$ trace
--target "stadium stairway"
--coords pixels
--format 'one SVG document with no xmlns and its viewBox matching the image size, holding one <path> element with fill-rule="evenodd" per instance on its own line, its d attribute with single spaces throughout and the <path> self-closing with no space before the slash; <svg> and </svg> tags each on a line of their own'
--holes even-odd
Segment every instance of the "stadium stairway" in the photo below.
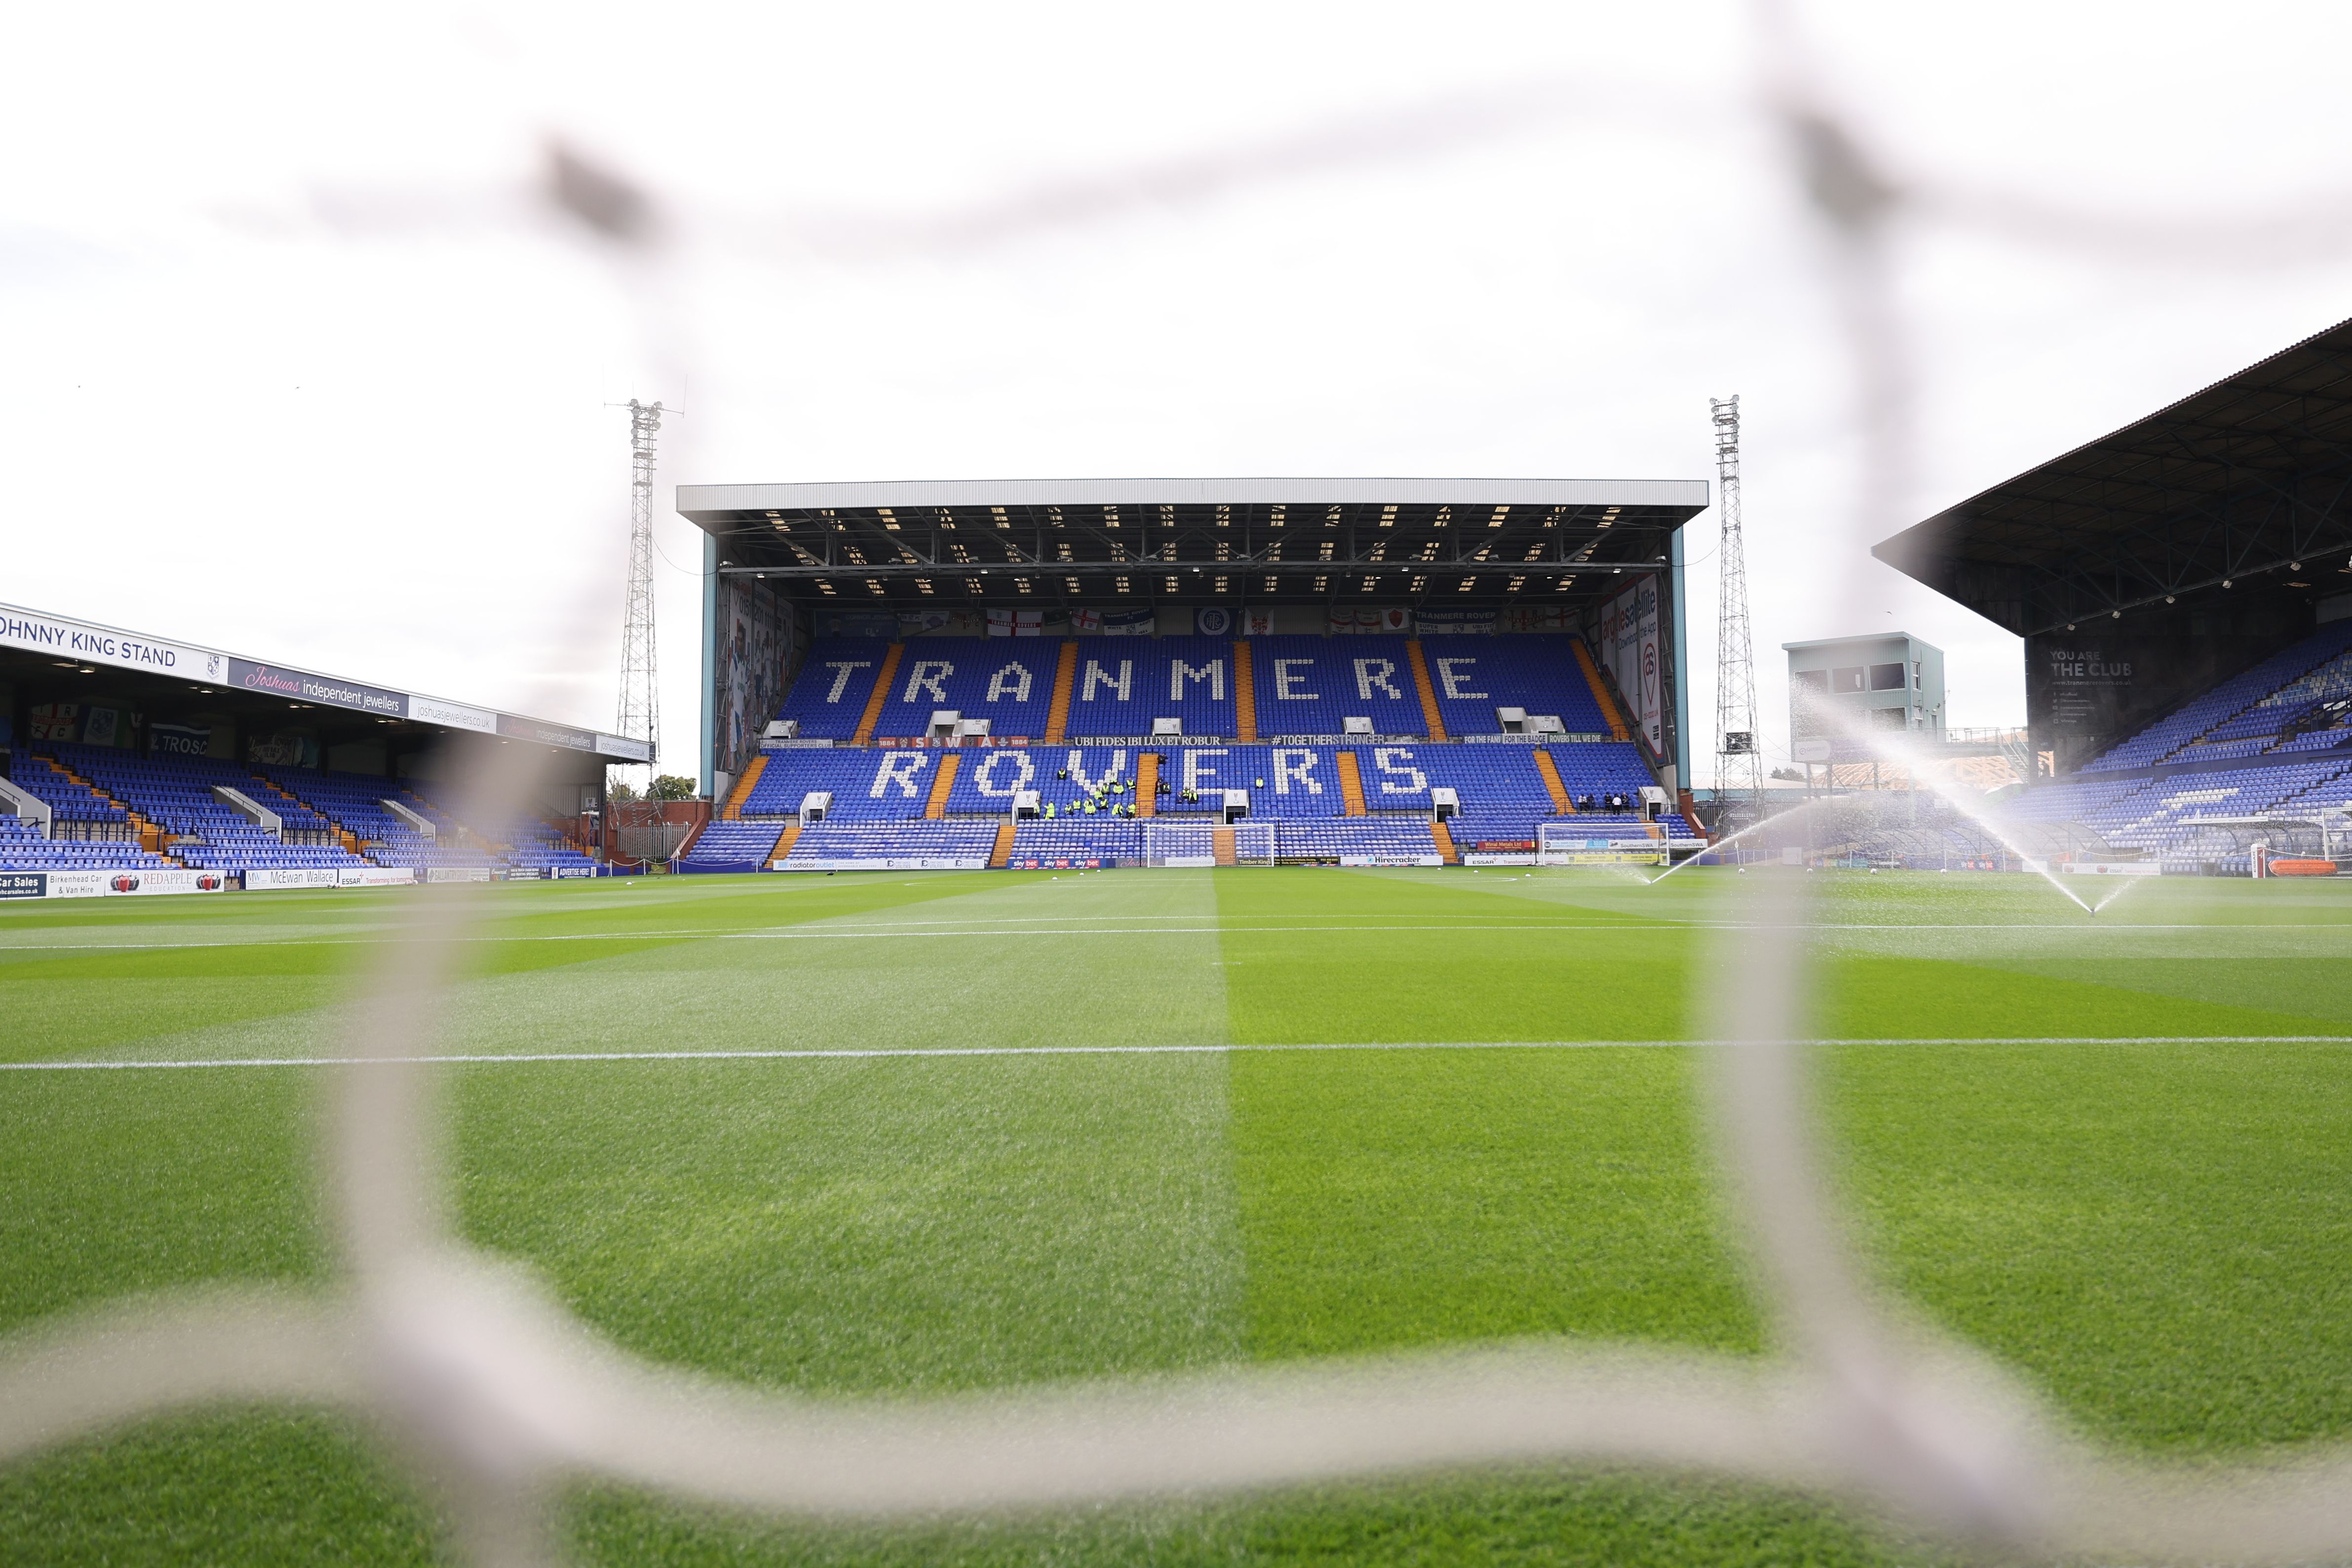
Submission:
<svg viewBox="0 0 2352 1568">
<path fill-rule="evenodd" d="M 905 651 L 903 643 L 892 643 L 887 649 L 881 667 L 851 743 L 861 747 L 870 742 L 887 699 Z"/>
<path fill-rule="evenodd" d="M 924 812 L 924 818 L 931 820 L 942 820 L 946 817 L 950 794 L 961 760 L 961 753 L 951 751 L 943 755 L 935 774 Z"/>
<path fill-rule="evenodd" d="M 720 819 L 730 821 L 740 820 L 742 804 L 766 768 L 768 759 L 765 753 L 756 753 L 750 760 L 735 782 L 719 813 Z"/>
<path fill-rule="evenodd" d="M 796 821 L 787 824 L 772 847 L 768 859 L 770 864 L 789 855 L 802 831 L 802 824 Z"/>
<path fill-rule="evenodd" d="M 1612 698 L 1591 652 L 1580 636 L 1572 642 L 1574 655 L 1608 727 L 1612 740 L 1622 742 L 1631 738 L 1631 732 Z"/>
<path fill-rule="evenodd" d="M 1418 698 L 1421 706 L 1429 740 L 1442 742 L 1448 738 L 1421 639 L 1411 639 L 1406 643 L 1407 653 Z"/>
<path fill-rule="evenodd" d="M 1431 835 L 1438 854 L 1444 864 L 1460 864 L 1458 852 L 1448 827 L 1444 821 L 1433 820 L 1430 824 Z"/>
<path fill-rule="evenodd" d="M 1356 750 L 1344 748 L 1337 752 L 1335 760 L 1340 786 L 1344 814 L 1349 817 L 1362 817 L 1368 814 L 1361 778 L 1360 758 Z"/>
<path fill-rule="evenodd" d="M 1136 773 L 1137 785 L 1136 814 L 1139 819 L 1156 816 L 1159 773 L 1161 759 L 1157 752 L 1145 752 L 1138 758 Z"/>
<path fill-rule="evenodd" d="M 1535 765 L 1551 799 L 1555 812 L 1562 815 L 1574 813 L 1574 807 L 1569 792 L 1559 774 L 1556 764 L 1547 749 L 1539 747 L 1532 750 Z"/>
<path fill-rule="evenodd" d="M 1078 642 L 1071 640 L 1063 642 L 1057 660 L 1054 688 L 1050 700 L 1045 739 L 1047 744 L 1061 744 L 1066 739 L 1079 649 Z"/>
<path fill-rule="evenodd" d="M 89 790 L 104 803 L 121 810 L 138 835 L 138 841 L 142 851 L 161 855 L 169 863 L 177 867 L 184 862 L 172 854 L 167 846 L 168 832 L 163 826 L 152 821 L 90 779 L 76 773 L 56 756 L 45 758 L 68 780 Z"/>
<path fill-rule="evenodd" d="M 988 869 L 1004 869 L 1012 855 L 1016 831 L 1014 824 L 1008 821 L 998 826 L 988 862 Z"/>
<path fill-rule="evenodd" d="M 1247 641 L 1236 641 L 1234 644 L 1237 738 L 1243 743 L 1255 744 L 1259 739 L 1254 677 L 1252 647 Z"/>
<path fill-rule="evenodd" d="M 340 847 L 356 859 L 365 859 L 361 837 L 330 813 L 304 801 L 275 781 L 257 773 L 253 776 L 256 788 L 247 791 L 266 805 L 278 810 L 270 796 L 292 809 L 310 810 L 326 821 L 335 834 Z"/>
<path fill-rule="evenodd" d="M 1231 867 L 1237 863 L 1235 831 L 1231 827 L 1218 826 L 1212 829 L 1213 857 L 1215 864 L 1222 867 Z"/>
</svg>

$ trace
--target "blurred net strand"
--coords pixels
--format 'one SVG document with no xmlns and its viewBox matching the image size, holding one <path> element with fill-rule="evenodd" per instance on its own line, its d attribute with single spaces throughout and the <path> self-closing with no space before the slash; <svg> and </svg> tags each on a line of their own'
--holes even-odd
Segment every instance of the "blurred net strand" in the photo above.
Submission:
<svg viewBox="0 0 2352 1568">
<path fill-rule="evenodd" d="M 1721 138 L 1736 122 L 1714 99 L 1676 101 L 1607 77 L 1559 75 L 1499 80 L 1369 111 L 1326 115 L 1191 155 L 1146 156 L 1100 169 L 1052 172 L 963 205 L 908 211 L 839 206 L 746 212 L 707 200 L 661 199 L 568 137 L 547 136 L 528 175 L 471 186 L 313 182 L 290 204 L 244 202 L 211 208 L 211 219 L 231 231 L 272 239 L 316 230 L 343 239 L 401 239 L 572 229 L 581 222 L 623 248 L 667 250 L 771 267 L 814 260 L 856 267 L 903 259 L 950 264 L 1055 232 L 1158 213 L 1179 213 L 1280 183 L 1378 171 L 1550 132 Z M 1872 173 L 1879 198 L 1899 196 L 1907 219 L 2046 252 L 2072 252 L 2100 259 L 2233 268 L 2336 260 L 2352 243 L 2352 190 L 2315 189 L 2292 203 L 2191 217 L 2072 203 L 1958 174 L 1909 168 L 1895 185 Z M 1873 162 L 1848 166 L 1846 173 L 1894 167 L 1884 148 Z M 1844 120 L 1819 120 L 1807 129 L 1845 137 Z M 1764 42 L 1793 63 L 1799 48 Z M 1769 20 L 1763 25 L 1793 38 L 1794 29 Z"/>
<path fill-rule="evenodd" d="M 594 1479 L 751 1511 L 817 1517 L 894 1517 L 1223 1491 L 1486 1463 L 1612 1460 L 1715 1472 L 1838 1495 L 1974 1543 L 2039 1553 L 2103 1551 L 2182 1561 L 2286 1562 L 2352 1548 L 2352 1457 L 2335 1449 L 2273 1465 L 2173 1469 L 2106 1458 L 2066 1436 L 2038 1402 L 1986 1361 L 1894 1309 L 1868 1284 L 1837 1219 L 1806 1094 L 1804 1048 L 1811 922 L 1805 879 L 1764 877 L 1726 886 L 1746 918 L 1710 929 L 1699 999 L 1712 1055 L 1715 1136 L 1785 1358 L 1769 1362 L 1591 1346 L 1453 1353 L 949 1398 L 821 1399 L 761 1393 L 652 1365 L 596 1338 L 525 1276 L 457 1240 L 446 1207 L 432 1042 L 480 898 L 459 887 L 421 889 L 427 907 L 387 943 L 320 1140 L 348 1275 L 333 1293 L 211 1293 L 117 1306 L 0 1343 L 0 1461 L 175 1408 L 229 1401 L 289 1401 L 340 1407 L 378 1423 L 444 1502 L 465 1555 L 500 1567 L 553 1562 L 560 1534 L 550 1505 L 563 1483 Z M 1910 401 L 1886 224 L 1916 202 L 1883 176 L 1806 77 L 1795 27 L 1769 5 L 1758 6 L 1771 114 L 1821 225 L 1853 368 L 1862 456 L 1857 514 L 1873 527 L 1891 521 L 1903 493 Z M 557 202 L 610 242 L 649 333 L 683 344 L 651 205 L 583 164 L 567 179 L 557 159 Z M 532 764 L 517 747 L 479 780 L 476 810 L 503 815 L 527 800 Z"/>
</svg>

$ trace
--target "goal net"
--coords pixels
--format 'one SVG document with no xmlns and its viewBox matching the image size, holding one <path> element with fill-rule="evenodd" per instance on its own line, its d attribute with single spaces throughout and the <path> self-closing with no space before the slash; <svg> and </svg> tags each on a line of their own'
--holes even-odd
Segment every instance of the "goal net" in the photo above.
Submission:
<svg viewBox="0 0 2352 1568">
<path fill-rule="evenodd" d="M 1220 837 L 1230 832 L 1232 864 L 1272 866 L 1276 853 L 1276 825 L 1271 821 L 1241 821 L 1228 828 L 1208 821 L 1166 821 L 1155 819 L 1142 822 L 1142 857 L 1146 864 L 1157 866 L 1211 866 L 1223 862 L 1220 855 Z"/>
<path fill-rule="evenodd" d="M 1153 866 L 1206 866 L 1215 864 L 1213 825 L 1205 821 L 1172 821 L 1149 818 L 1142 822 L 1142 857 L 1145 863 Z"/>
<path fill-rule="evenodd" d="M 1666 863 L 1668 852 L 1666 842 L 1647 836 L 1633 837 L 1622 832 L 1626 823 L 1609 823 L 1609 830 L 1574 823 L 1545 822 L 1538 824 L 1538 863 L 1549 865 L 1654 865 Z"/>
</svg>

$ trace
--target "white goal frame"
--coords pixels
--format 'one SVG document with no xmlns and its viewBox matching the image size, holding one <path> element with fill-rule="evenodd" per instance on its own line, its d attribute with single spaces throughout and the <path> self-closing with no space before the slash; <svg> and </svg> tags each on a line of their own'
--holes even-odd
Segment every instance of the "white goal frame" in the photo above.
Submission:
<svg viewBox="0 0 2352 1568">
<path fill-rule="evenodd" d="M 1142 862 L 1147 866 L 1213 865 L 1213 822 L 1205 816 L 1190 816 L 1171 821 L 1150 817 L 1140 821 Z"/>
<path fill-rule="evenodd" d="M 1538 824 L 1537 862 L 1543 865 L 1657 865 L 1669 863 L 1669 846 L 1664 840 L 1612 838 L 1602 850 L 1589 847 L 1594 835 L 1573 822 L 1545 821 Z"/>
<path fill-rule="evenodd" d="M 1214 864 L 1214 832 L 1226 825 L 1202 816 L 1165 821 L 1155 818 L 1142 820 L 1142 860 L 1149 866 L 1205 866 Z M 1277 852 L 1276 824 L 1271 821 L 1244 821 L 1230 824 L 1234 836 L 1234 864 L 1272 867 Z"/>
</svg>

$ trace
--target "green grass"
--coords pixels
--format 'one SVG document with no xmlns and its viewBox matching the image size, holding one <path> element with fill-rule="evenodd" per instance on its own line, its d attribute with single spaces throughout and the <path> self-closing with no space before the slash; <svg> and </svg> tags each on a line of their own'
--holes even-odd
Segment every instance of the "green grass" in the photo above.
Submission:
<svg viewBox="0 0 2352 1568">
<path fill-rule="evenodd" d="M 1684 874 L 1655 889 L 1601 873 L 1241 871 L 672 880 L 495 888 L 447 1014 L 447 1044 L 481 1054 L 1087 1046 L 1186 1048 L 1104 1054 L 480 1063 L 450 1071 L 460 1213 L 476 1242 L 529 1264 L 585 1320 L 645 1355 L 773 1386 L 860 1392 L 962 1388 L 1524 1336 L 1572 1335 L 1757 1353 L 1762 1338 L 1704 1144 L 1694 1053 L 1673 1045 L 1529 1045 L 1687 1039 L 1693 964 L 1720 879 Z M 1821 1032 L 1852 1041 L 1819 1054 L 1822 1109 L 1859 1233 L 1882 1276 L 1920 1310 L 2001 1358 L 2089 1434 L 2147 1453 L 2200 1457 L 2352 1437 L 2352 1058 L 2323 1043 L 2048 1043 L 2053 1037 L 2352 1036 L 2352 899 L 2333 887 L 2200 882 L 2138 884 L 2095 923 L 2027 877 L 1854 876 L 1822 878 Z M 575 1554 L 591 1563 L 1898 1563 L 1936 1555 L 1825 1505 L 1701 1479 L 1538 1470 L 887 1530 L 811 1529 L 703 1513 L 614 1489 L 583 1491 L 566 1515 Z M 204 1282 L 328 1279 L 311 1138 L 322 1069 L 224 1067 L 0 1075 L 0 1333 L 115 1297 Z M 0 907 L 0 1061 L 221 1061 L 327 1053 L 378 936 L 429 915 L 421 896 L 378 891 Z M 226 1410 L 144 1425 L 0 1470 L 0 1563 L 429 1562 L 433 1518 L 359 1432 L 302 1412 Z"/>
</svg>

